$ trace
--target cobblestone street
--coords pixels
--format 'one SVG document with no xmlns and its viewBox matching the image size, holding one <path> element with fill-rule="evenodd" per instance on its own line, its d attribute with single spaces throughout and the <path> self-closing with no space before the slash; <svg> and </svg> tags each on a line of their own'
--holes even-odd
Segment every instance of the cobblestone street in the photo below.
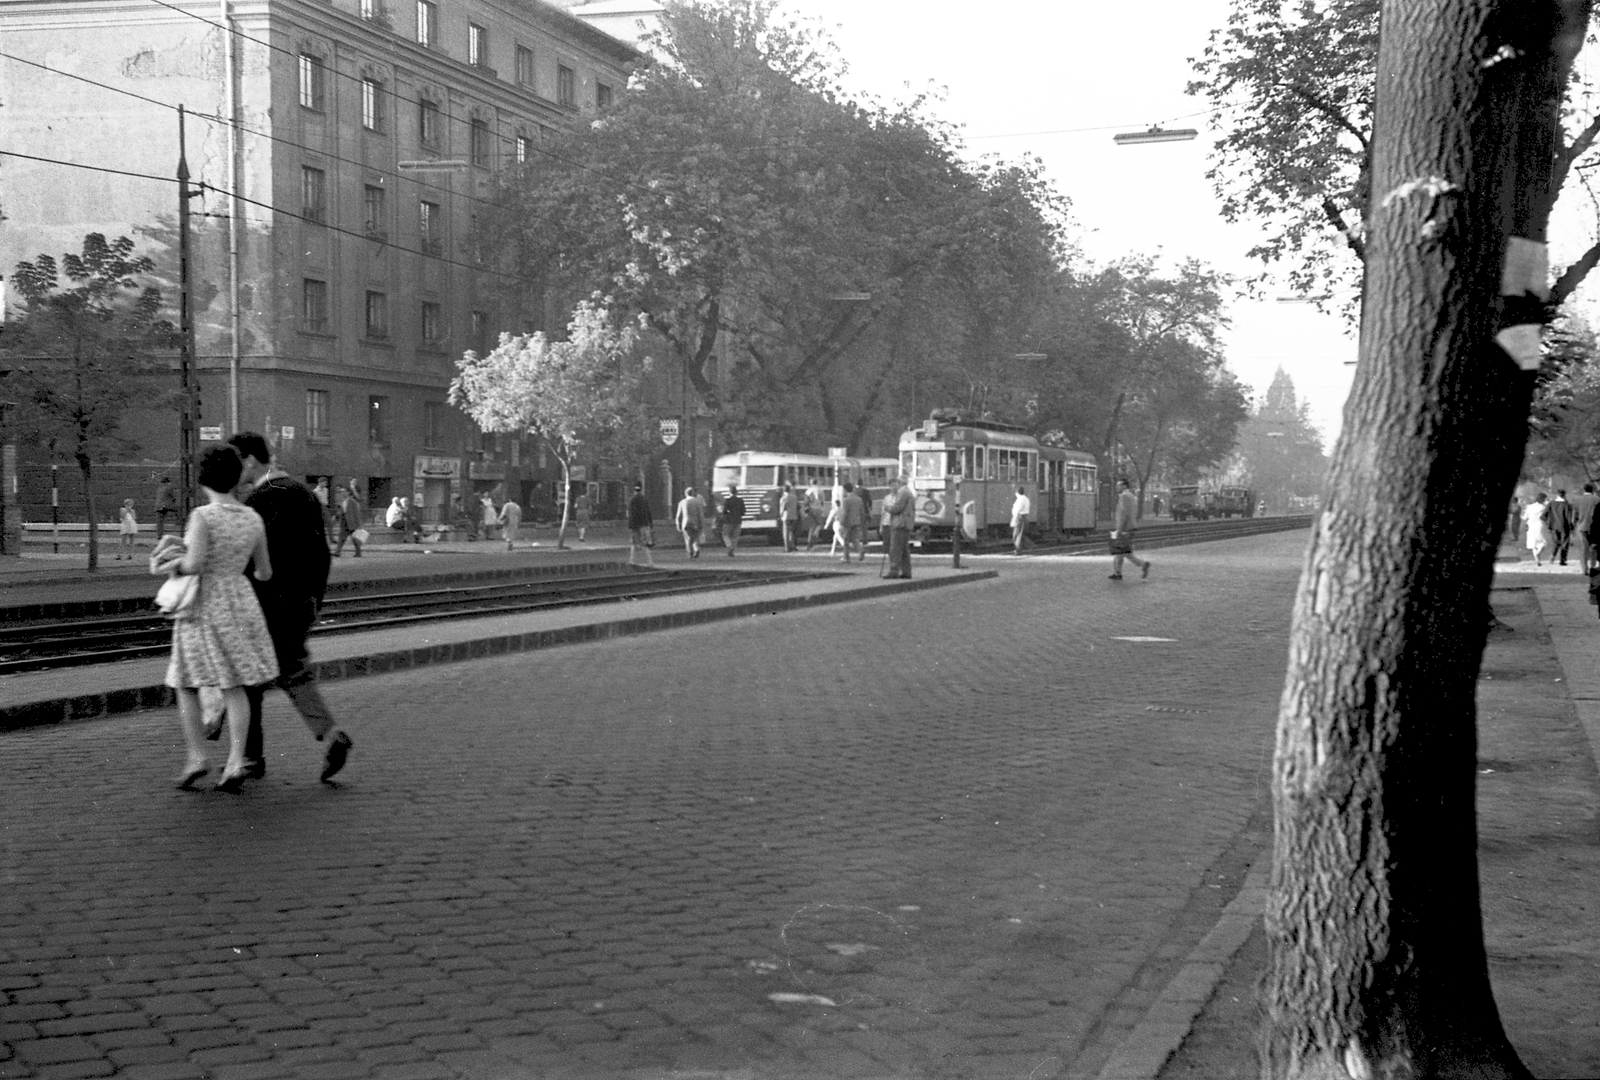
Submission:
<svg viewBox="0 0 1600 1080">
<path fill-rule="evenodd" d="M 1000 579 L 847 605 L 331 684 L 327 696 L 357 744 L 340 785 L 317 784 L 320 751 L 280 694 L 268 699 L 269 776 L 235 797 L 170 789 L 183 757 L 170 711 L 9 734 L 1 738 L 0 1077 L 417 1078 L 1040 1078 L 1093 1076 L 1232 894 L 1263 839 L 1271 734 L 1304 531 L 1157 552 L 1150 581 L 1108 582 L 1106 558 L 992 559 Z"/>
</svg>

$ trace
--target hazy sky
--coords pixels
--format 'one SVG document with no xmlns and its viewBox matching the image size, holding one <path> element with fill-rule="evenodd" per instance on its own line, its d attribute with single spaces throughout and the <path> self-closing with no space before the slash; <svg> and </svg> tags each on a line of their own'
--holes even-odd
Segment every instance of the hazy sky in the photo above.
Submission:
<svg viewBox="0 0 1600 1080">
<path fill-rule="evenodd" d="M 1082 0 L 992 0 L 986 4 L 934 5 L 912 0 L 787 0 L 791 11 L 822 18 L 851 68 L 847 83 L 882 98 L 901 98 L 931 86 L 946 88 L 946 100 L 934 110 L 944 119 L 962 125 L 971 150 L 1011 157 L 1031 153 L 1042 159 L 1058 189 L 1072 199 L 1088 256 L 1099 263 L 1133 252 L 1199 258 L 1228 273 L 1253 274 L 1260 268 L 1243 256 L 1260 230 L 1222 222 L 1206 172 L 1210 135 L 1199 102 L 1183 92 L 1192 71 L 1187 61 L 1204 47 L 1209 29 L 1225 25 L 1228 0 L 1158 0 L 1135 7 Z M 1341 321 L 1304 306 L 1275 300 L 1233 302 L 1227 361 L 1235 374 L 1259 396 L 1280 366 L 1289 374 L 1331 449 L 1354 368 L 1356 342 Z M 1113 133 L 1157 124 L 1201 128 L 1196 142 L 1116 147 Z"/>
</svg>

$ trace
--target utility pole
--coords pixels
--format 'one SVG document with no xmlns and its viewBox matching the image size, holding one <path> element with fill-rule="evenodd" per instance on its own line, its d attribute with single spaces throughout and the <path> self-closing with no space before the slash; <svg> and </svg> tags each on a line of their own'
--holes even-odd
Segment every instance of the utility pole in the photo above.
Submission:
<svg viewBox="0 0 1600 1080">
<path fill-rule="evenodd" d="M 194 370 L 195 348 L 192 315 L 189 199 L 201 191 L 191 191 L 185 151 L 185 108 L 180 103 L 178 111 L 179 157 L 177 166 L 180 293 L 180 386 L 182 394 L 180 429 L 180 485 L 179 506 L 180 520 L 187 521 L 194 499 L 198 400 L 197 376 Z"/>
</svg>

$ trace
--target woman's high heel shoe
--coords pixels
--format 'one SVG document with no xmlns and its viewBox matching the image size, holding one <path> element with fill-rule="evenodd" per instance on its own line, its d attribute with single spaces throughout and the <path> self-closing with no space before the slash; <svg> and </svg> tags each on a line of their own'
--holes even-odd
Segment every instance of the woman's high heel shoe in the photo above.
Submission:
<svg viewBox="0 0 1600 1080">
<path fill-rule="evenodd" d="M 242 768 L 235 772 L 226 772 L 215 786 L 215 790 L 231 794 L 240 792 L 244 782 L 248 777 L 248 771 Z"/>
<path fill-rule="evenodd" d="M 209 765 L 199 764 L 188 768 L 180 775 L 176 782 L 176 788 L 180 790 L 194 790 L 194 784 L 209 772 Z"/>
</svg>

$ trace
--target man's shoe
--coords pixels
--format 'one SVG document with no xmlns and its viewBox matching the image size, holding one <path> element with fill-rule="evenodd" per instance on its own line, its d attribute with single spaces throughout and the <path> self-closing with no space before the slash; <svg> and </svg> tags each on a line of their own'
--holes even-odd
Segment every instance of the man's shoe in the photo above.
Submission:
<svg viewBox="0 0 1600 1080">
<path fill-rule="evenodd" d="M 1141 579 L 1147 579 L 1149 575 L 1151 567 L 1151 563 L 1147 561 L 1141 569 Z"/>
<path fill-rule="evenodd" d="M 246 760 L 243 771 L 243 775 L 248 779 L 260 779 L 265 777 L 266 771 L 264 761 L 258 760 Z"/>
<path fill-rule="evenodd" d="M 1108 575 L 1110 580 L 1119 581 L 1123 579 L 1123 575 L 1119 573 L 1115 573 Z"/>
<path fill-rule="evenodd" d="M 321 782 L 327 782 L 343 768 L 353 745 L 352 740 L 342 731 L 337 734 L 327 751 L 324 766 L 320 776 Z"/>
</svg>

